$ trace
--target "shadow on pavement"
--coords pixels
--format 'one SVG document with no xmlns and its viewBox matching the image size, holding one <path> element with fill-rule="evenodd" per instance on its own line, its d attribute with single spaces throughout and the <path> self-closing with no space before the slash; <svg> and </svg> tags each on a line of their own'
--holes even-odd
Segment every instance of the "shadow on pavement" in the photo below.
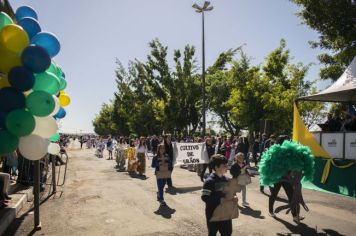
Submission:
<svg viewBox="0 0 356 236">
<path fill-rule="evenodd" d="M 177 193 L 182 194 L 190 192 L 195 192 L 193 191 L 201 190 L 202 188 L 202 186 L 196 186 L 194 187 L 178 187 L 180 188 L 175 187 L 171 187 L 166 189 L 166 193 L 173 195 L 176 195 Z"/>
<path fill-rule="evenodd" d="M 11 224 L 10 224 L 6 230 L 3 235 L 15 235 L 17 231 L 23 223 L 26 217 L 31 216 L 33 216 L 34 212 L 34 208 L 33 206 L 29 209 L 18 218 L 15 218 Z M 40 205 L 41 205 L 46 202 L 50 199 L 56 195 L 54 194 L 49 194 L 47 197 L 43 198 L 44 195 L 43 194 L 41 198 Z M 33 235 L 38 231 L 36 230 L 35 229 L 28 233 L 28 235 Z"/>
<path fill-rule="evenodd" d="M 243 207 L 239 206 L 240 213 L 246 215 L 248 215 L 254 218 L 261 219 L 265 219 L 265 217 L 260 214 L 263 213 L 259 210 L 255 210 L 249 207 Z"/>
<path fill-rule="evenodd" d="M 170 219 L 172 216 L 176 211 L 176 210 L 171 208 L 167 205 L 165 206 L 161 206 L 154 212 L 155 214 L 160 215 L 163 217 L 167 219 Z"/>
<path fill-rule="evenodd" d="M 318 232 L 317 227 L 316 228 L 312 228 L 307 225 L 303 223 L 301 223 L 298 225 L 292 224 L 280 218 L 276 217 L 275 218 L 275 219 L 286 226 L 286 228 L 291 232 L 287 233 L 277 233 L 277 235 L 281 236 L 285 236 L 293 234 L 301 235 L 314 236 L 325 235 L 330 236 L 328 235 L 337 236 L 341 236 L 343 235 L 334 230 L 330 229 L 323 229 L 324 232 Z"/>
<path fill-rule="evenodd" d="M 145 175 L 141 175 L 133 173 L 128 173 L 128 175 L 132 178 L 143 180 L 146 180 L 150 178 Z"/>
<path fill-rule="evenodd" d="M 288 203 L 288 200 L 277 196 L 276 201 L 283 202 L 284 203 Z M 264 193 L 260 193 L 268 197 L 270 196 L 270 194 L 263 192 Z"/>
</svg>

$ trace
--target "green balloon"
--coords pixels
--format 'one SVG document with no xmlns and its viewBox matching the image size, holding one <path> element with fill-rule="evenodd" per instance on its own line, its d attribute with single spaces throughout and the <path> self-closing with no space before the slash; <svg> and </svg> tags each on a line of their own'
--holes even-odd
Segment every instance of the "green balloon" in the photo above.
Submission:
<svg viewBox="0 0 356 236">
<path fill-rule="evenodd" d="M 5 13 L 6 12 L 0 12 L 0 30 L 7 25 L 12 24 L 13 24 L 13 21 L 10 16 Z"/>
<path fill-rule="evenodd" d="M 67 83 L 65 79 L 61 78 L 60 81 L 60 91 L 65 89 L 67 87 Z"/>
<path fill-rule="evenodd" d="M 60 139 L 60 135 L 61 134 L 57 133 L 51 137 L 50 140 L 52 142 L 56 142 Z"/>
<path fill-rule="evenodd" d="M 43 72 L 45 73 L 35 74 L 35 83 L 32 89 L 35 91 L 44 91 L 49 93 L 53 95 L 58 93 L 59 91 L 60 86 L 60 82 L 57 76 L 54 74 L 50 72 Z"/>
<path fill-rule="evenodd" d="M 59 72 L 58 67 L 53 61 L 50 66 L 46 71 L 54 74 L 58 77 L 59 77 L 60 70 Z"/>
<path fill-rule="evenodd" d="M 26 106 L 28 109 L 34 116 L 43 117 L 50 115 L 54 110 L 55 108 L 55 102 L 52 95 L 47 92 L 41 91 L 35 91 L 31 93 L 31 94 L 27 96 L 26 101 Z"/>
<path fill-rule="evenodd" d="M 62 67 L 57 66 L 58 72 L 57 76 L 60 78 L 64 77 L 63 76 L 63 72 L 61 68 Z"/>
<path fill-rule="evenodd" d="M 31 113 L 27 111 L 19 109 L 18 110 L 14 110 L 9 113 L 8 114 L 5 121 L 6 127 L 9 132 L 14 135 L 18 137 L 26 136 L 31 134 L 33 131 L 35 127 L 35 120 Z"/>
<path fill-rule="evenodd" d="M 16 150 L 18 146 L 19 142 L 19 138 L 13 135 L 6 130 L 0 130 L 0 154 L 5 154 L 10 153 Z"/>
</svg>

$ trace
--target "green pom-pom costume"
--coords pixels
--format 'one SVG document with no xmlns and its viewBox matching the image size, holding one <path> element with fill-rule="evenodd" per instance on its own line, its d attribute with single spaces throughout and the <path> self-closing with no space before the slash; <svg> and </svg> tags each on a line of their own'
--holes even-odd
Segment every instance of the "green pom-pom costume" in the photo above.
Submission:
<svg viewBox="0 0 356 236">
<path fill-rule="evenodd" d="M 290 141 L 284 141 L 282 145 L 276 144 L 272 146 L 263 154 L 259 167 L 260 177 L 260 181 L 262 185 L 272 185 L 280 181 L 282 177 L 286 175 L 290 171 L 302 172 L 304 176 L 304 179 L 309 181 L 313 180 L 314 170 L 314 157 L 311 153 L 309 148 L 300 144 Z"/>
<path fill-rule="evenodd" d="M 268 185 L 270 186 L 276 184 L 280 185 L 283 182 L 292 186 L 292 196 L 288 196 L 288 204 L 276 208 L 275 211 L 277 213 L 281 211 L 287 209 L 287 213 L 294 210 L 297 213 L 296 217 L 298 224 L 300 219 L 299 214 L 300 205 L 307 211 L 309 210 L 304 201 L 302 194 L 302 190 L 301 181 L 304 175 L 304 179 L 310 181 L 313 179 L 314 171 L 314 157 L 311 153 L 311 150 L 307 147 L 297 143 L 289 141 L 284 141 L 282 145 L 276 144 L 271 147 L 262 155 L 262 159 L 259 166 L 260 178 L 261 185 Z"/>
</svg>

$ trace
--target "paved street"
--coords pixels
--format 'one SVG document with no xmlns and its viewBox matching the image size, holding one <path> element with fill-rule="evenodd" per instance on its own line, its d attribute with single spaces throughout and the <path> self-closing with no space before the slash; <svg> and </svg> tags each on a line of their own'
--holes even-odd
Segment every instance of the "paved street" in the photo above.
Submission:
<svg viewBox="0 0 356 236">
<path fill-rule="evenodd" d="M 147 172 L 148 179 L 144 180 L 130 177 L 126 172 L 117 172 L 114 167 L 116 163 L 105 158 L 99 159 L 94 156 L 94 150 L 83 149 L 69 151 L 70 161 L 66 185 L 62 188 L 63 192 L 62 197 L 58 194 L 41 205 L 41 211 L 42 231 L 32 232 L 36 235 L 174 235 L 207 235 L 204 213 L 204 205 L 200 198 L 202 184 L 196 173 L 176 167 L 173 174 L 173 183 L 177 190 L 165 194 L 166 201 L 169 207 L 161 208 L 156 200 L 156 184 L 152 169 L 148 167 Z M 268 197 L 258 192 L 258 179 L 253 177 L 253 183 L 248 186 L 247 198 L 252 208 L 241 208 L 240 218 L 233 220 L 233 235 L 288 235 L 292 234 L 311 235 L 355 235 L 356 229 L 356 199 L 348 198 L 304 189 L 304 195 L 306 202 L 310 209 L 310 213 L 301 212 L 305 219 L 299 227 L 292 221 L 292 217 L 279 212 L 278 219 L 274 219 L 268 216 Z M 30 213 L 16 220 L 4 235 L 26 235 L 30 233 L 33 227 L 33 214 Z M 276 202 L 277 207 L 282 202 Z"/>
</svg>

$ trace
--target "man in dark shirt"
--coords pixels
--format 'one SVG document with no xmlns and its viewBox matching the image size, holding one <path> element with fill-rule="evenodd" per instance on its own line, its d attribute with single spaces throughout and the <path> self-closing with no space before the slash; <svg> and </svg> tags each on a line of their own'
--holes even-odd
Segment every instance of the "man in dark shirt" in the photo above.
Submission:
<svg viewBox="0 0 356 236">
<path fill-rule="evenodd" d="M 232 233 L 232 220 L 218 221 L 214 222 L 210 222 L 211 217 L 212 218 L 214 211 L 219 204 L 224 201 L 224 195 L 223 191 L 224 187 L 228 180 L 224 175 L 227 171 L 227 160 L 222 154 L 216 154 L 212 156 L 210 164 L 214 171 L 206 180 L 203 186 L 202 195 L 202 199 L 206 205 L 205 211 L 209 236 L 215 236 L 219 231 L 222 236 L 230 236 Z"/>
<path fill-rule="evenodd" d="M 171 163 L 173 163 L 174 160 L 172 159 L 174 158 L 173 155 L 173 146 L 171 140 L 171 135 L 167 134 L 169 135 L 164 136 L 164 144 L 166 153 L 168 156 Z M 167 179 L 167 183 L 168 187 L 173 187 L 172 180 L 172 178 L 168 178 L 170 179 Z M 173 164 L 172 166 L 172 173 L 173 171 Z"/>
<path fill-rule="evenodd" d="M 151 139 L 151 143 L 153 155 L 156 155 L 157 151 L 157 149 L 159 142 L 158 138 L 154 135 L 152 141 Z"/>
</svg>

